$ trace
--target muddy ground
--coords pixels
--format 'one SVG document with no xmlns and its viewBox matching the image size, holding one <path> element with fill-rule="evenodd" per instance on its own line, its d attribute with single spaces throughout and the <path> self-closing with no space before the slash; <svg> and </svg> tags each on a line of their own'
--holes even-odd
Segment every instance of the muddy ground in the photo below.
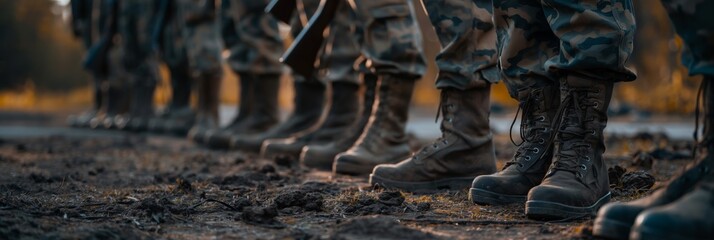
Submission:
<svg viewBox="0 0 714 240">
<path fill-rule="evenodd" d="M 248 154 L 208 150 L 196 146 L 180 138 L 135 134 L 108 133 L 101 136 L 56 136 L 23 138 L 13 137 L 0 140 L 0 239 L 32 239 L 37 238 L 60 239 L 205 239 L 213 238 L 260 239 L 467 239 L 481 238 L 496 239 L 543 239 L 590 238 L 591 219 L 576 219 L 566 222 L 545 222 L 526 219 L 522 204 L 503 206 L 480 206 L 469 203 L 466 191 L 446 192 L 435 194 L 413 194 L 370 187 L 362 177 L 334 176 L 330 173 L 306 169 L 291 161 L 263 159 Z M 621 137 L 609 136 L 607 161 L 611 166 L 620 165 L 621 169 L 610 171 L 616 201 L 625 201 L 644 195 L 653 184 L 655 188 L 690 161 L 688 141 L 671 141 L 661 135 L 644 133 L 636 136 Z M 506 136 L 499 135 L 496 140 L 500 166 L 513 154 L 514 148 Z"/>
</svg>

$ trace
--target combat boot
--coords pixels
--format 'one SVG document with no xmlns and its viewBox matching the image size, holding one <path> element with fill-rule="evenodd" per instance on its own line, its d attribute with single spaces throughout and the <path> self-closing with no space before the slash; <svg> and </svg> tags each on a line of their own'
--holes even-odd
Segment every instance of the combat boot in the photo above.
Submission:
<svg viewBox="0 0 714 240">
<path fill-rule="evenodd" d="M 516 203 L 525 203 L 529 190 L 540 184 L 551 163 L 552 157 L 552 145 L 549 141 L 553 133 L 551 126 L 560 102 L 560 96 L 557 87 L 553 86 L 525 89 L 518 92 L 519 110 L 522 111 L 520 132 L 522 140 L 513 158 L 507 162 L 500 172 L 490 175 L 483 175 L 475 178 L 471 187 L 469 197 L 475 204 L 498 205 Z"/>
<path fill-rule="evenodd" d="M 233 136 L 248 135 L 252 135 L 264 132 L 278 123 L 278 97 L 280 82 L 280 75 L 264 75 L 254 76 L 247 74 L 241 74 L 241 91 L 240 103 L 237 116 L 228 126 L 216 131 L 209 132 L 205 139 L 206 144 L 209 148 L 216 149 L 228 149 L 230 146 L 230 141 Z"/>
<path fill-rule="evenodd" d="M 659 227 L 669 232 L 676 232 L 696 225 L 679 226 L 679 222 L 689 224 L 692 219 L 676 219 L 677 223 L 668 222 L 680 217 L 676 215 L 658 220 L 653 216 L 662 214 L 667 215 L 666 211 L 653 213 L 647 217 L 643 217 L 643 221 L 636 220 L 640 214 L 649 209 L 656 209 L 676 201 L 679 207 L 666 206 L 665 208 L 689 213 L 689 208 L 682 209 L 683 206 L 702 205 L 693 200 L 700 197 L 691 196 L 692 199 L 680 202 L 679 199 L 693 191 L 704 178 L 711 178 L 711 170 L 714 165 L 714 160 L 708 155 L 669 182 L 665 187 L 656 191 L 647 197 L 625 203 L 613 203 L 605 205 L 599 212 L 594 222 L 593 235 L 613 239 L 627 239 L 631 233 L 637 232 L 638 238 L 653 237 L 653 233 L 662 234 L 655 236 L 666 237 L 676 237 L 671 239 L 684 239 L 685 234 L 678 233 L 683 237 L 658 232 L 652 227 Z M 713 130 L 714 124 L 714 117 L 712 117 L 714 106 L 714 85 L 711 79 L 702 82 L 705 96 L 705 135 L 705 139 L 700 146 L 705 148 L 707 154 L 713 152 L 714 134 Z M 710 210 L 711 217 L 712 205 L 708 207 L 702 206 L 698 211 Z M 709 219 L 710 228 L 695 228 L 694 232 L 712 228 L 712 223 Z M 631 231 L 633 226 L 636 222 L 642 226 L 636 230 Z M 706 187 L 695 191 L 708 191 Z M 692 218 L 698 214 L 691 214 Z M 694 195 L 702 195 L 701 192 Z M 686 205 L 681 204 L 686 202 Z"/>
<path fill-rule="evenodd" d="M 388 188 L 396 188 L 412 192 L 417 192 L 441 190 L 459 190 L 468 188 L 475 177 L 496 172 L 496 158 L 489 124 L 490 102 L 490 85 L 468 90 L 461 90 L 449 88 L 441 89 L 441 97 L 440 110 L 443 115 L 441 126 L 442 137 L 425 146 L 410 158 L 396 164 L 385 164 L 376 166 L 370 176 L 370 185 L 377 185 Z"/>
<path fill-rule="evenodd" d="M 154 114 L 153 102 L 155 87 L 155 82 L 147 79 L 142 79 L 133 83 L 133 88 L 131 92 L 131 106 L 128 115 L 122 115 L 117 122 L 118 128 L 122 130 L 141 132 L 148 130 L 148 124 L 149 120 Z"/>
<path fill-rule="evenodd" d="M 79 115 L 71 115 L 67 118 L 67 122 L 70 127 L 83 128 L 90 127 L 92 120 L 97 117 L 102 115 L 104 111 L 104 105 L 106 100 L 102 85 L 102 81 L 94 77 L 95 79 L 94 87 L 93 92 L 92 107 L 88 110 L 84 112 Z"/>
<path fill-rule="evenodd" d="M 263 142 L 261 153 L 264 158 L 272 159 L 278 157 L 294 161 L 298 160 L 300 154 L 304 146 L 311 144 L 325 144 L 336 141 L 344 136 L 349 128 L 355 121 L 359 113 L 359 96 L 358 98 L 359 85 L 354 83 L 342 82 L 333 82 L 331 85 L 331 99 L 328 106 L 327 115 L 318 128 L 314 130 L 309 130 L 286 139 L 270 139 Z"/>
<path fill-rule="evenodd" d="M 197 109 L 197 114 L 194 126 L 190 130 L 187 137 L 195 142 L 202 133 L 218 128 L 218 108 L 220 83 L 221 79 L 217 76 L 209 75 L 200 79 L 200 82 L 197 82 L 197 96 L 198 100 Z"/>
<path fill-rule="evenodd" d="M 646 210 L 638 216 L 630 234 L 630 239 L 686 239 L 711 239 L 714 235 L 714 177 L 711 172 L 700 182 L 696 188 L 671 204 Z"/>
<path fill-rule="evenodd" d="M 376 165 L 397 162 L 407 158 L 410 154 L 410 148 L 408 144 L 408 138 L 405 132 L 405 127 L 408 117 L 408 111 L 416 79 L 407 79 L 389 75 L 380 76 L 378 87 L 378 96 L 375 108 L 365 131 L 354 145 L 347 151 L 338 155 L 335 160 L 333 167 L 333 172 L 342 174 L 361 175 L 369 174 Z"/>
<path fill-rule="evenodd" d="M 110 82 L 106 90 L 105 105 L 104 109 L 106 109 L 102 124 L 105 129 L 114 129 L 118 128 L 116 122 L 119 117 L 125 114 L 129 111 L 131 103 L 131 94 L 126 83 L 118 82 Z"/>
<path fill-rule="evenodd" d="M 287 138 L 315 126 L 320 120 L 324 103 L 325 91 L 325 86 L 317 81 L 301 82 L 294 82 L 295 95 L 294 99 L 295 107 L 288 119 L 267 131 L 253 135 L 239 135 L 231 137 L 231 148 L 247 152 L 256 153 L 260 152 L 263 142 L 268 139 L 280 139 Z"/>
<path fill-rule="evenodd" d="M 186 65 L 180 65 L 171 67 L 171 82 L 172 94 L 170 103 L 158 116 L 152 119 L 149 124 L 149 128 L 151 132 L 160 133 L 165 133 L 180 136 L 185 136 L 195 121 L 195 113 L 191 108 L 190 104 L 191 90 L 191 79 Z"/>
<path fill-rule="evenodd" d="M 541 184 L 531 189 L 528 195 L 525 212 L 529 218 L 540 219 L 561 219 L 594 216 L 599 208 L 610 200 L 610 193 L 607 169 L 602 157 L 605 150 L 603 138 L 603 131 L 607 122 L 607 112 L 613 89 L 613 82 L 605 81 L 597 81 L 574 76 L 570 76 L 561 82 L 561 104 L 555 119 L 557 119 L 553 153 L 554 157 L 553 161 Z"/>
<path fill-rule="evenodd" d="M 371 115 L 375 97 L 377 80 L 376 76 L 372 74 L 368 74 L 363 77 L 364 92 L 362 96 L 362 108 L 357 121 L 353 124 L 345 135 L 337 140 L 327 144 L 310 144 L 304 147 L 301 153 L 300 158 L 301 163 L 306 167 L 315 168 L 323 170 L 331 170 L 336 155 L 346 151 L 358 140 L 368 122 Z"/>
</svg>

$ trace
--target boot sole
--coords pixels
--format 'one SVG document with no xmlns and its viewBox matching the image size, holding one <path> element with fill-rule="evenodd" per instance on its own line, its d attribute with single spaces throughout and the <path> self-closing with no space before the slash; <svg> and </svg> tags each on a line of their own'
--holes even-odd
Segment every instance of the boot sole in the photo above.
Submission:
<svg viewBox="0 0 714 240">
<path fill-rule="evenodd" d="M 610 191 L 607 194 L 596 201 L 593 205 L 585 207 L 580 207 L 570 206 L 560 203 L 547 201 L 531 200 L 527 201 L 525 210 L 527 217 L 533 219 L 556 220 L 582 217 L 589 216 L 595 216 L 600 207 L 609 201 L 611 196 Z"/>
<path fill-rule="evenodd" d="M 598 218 L 594 223 L 593 230 L 593 235 L 599 237 L 610 239 L 628 239 L 632 227 L 632 223 L 629 224 L 625 222 L 619 221 L 612 219 L 602 219 Z"/>
<path fill-rule="evenodd" d="M 483 205 L 504 205 L 518 203 L 525 203 L 527 199 L 527 195 L 513 195 L 501 194 L 481 189 L 475 188 L 471 188 L 469 192 L 469 200 L 476 204 Z"/>
<path fill-rule="evenodd" d="M 464 177 L 443 179 L 427 182 L 406 182 L 387 179 L 371 174 L 370 175 L 369 183 L 373 186 L 378 185 L 385 188 L 395 188 L 410 192 L 430 192 L 437 191 L 460 190 L 467 189 L 471 184 L 475 177 Z"/>
</svg>

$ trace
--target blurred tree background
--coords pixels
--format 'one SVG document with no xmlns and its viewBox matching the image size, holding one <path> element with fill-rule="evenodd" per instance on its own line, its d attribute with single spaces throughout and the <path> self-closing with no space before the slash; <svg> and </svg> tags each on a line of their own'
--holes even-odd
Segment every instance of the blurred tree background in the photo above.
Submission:
<svg viewBox="0 0 714 240">
<path fill-rule="evenodd" d="M 72 36 L 68 22 L 69 12 L 66 5 L 67 0 L 0 0 L 0 108 L 14 108 L 46 110 L 62 106 L 66 107 L 89 106 L 89 75 L 81 69 L 80 63 L 85 51 L 78 40 Z M 675 36 L 665 12 L 657 1 L 636 0 L 638 31 L 634 53 L 629 63 L 637 70 L 639 77 L 637 81 L 618 84 L 612 108 L 619 109 L 635 108 L 640 111 L 649 112 L 690 114 L 694 107 L 698 80 L 687 76 L 686 69 L 679 64 L 682 42 Z M 433 77 L 427 76 L 425 80 L 419 82 L 415 95 L 415 105 L 435 108 L 438 102 L 439 93 L 433 88 Z M 237 98 L 235 88 L 235 77 L 228 71 L 221 99 L 233 104 Z M 503 106 L 514 106 L 515 102 L 508 97 L 503 84 L 497 84 L 494 88 L 493 101 Z M 168 98 L 169 88 L 164 79 L 158 90 L 157 100 L 164 103 Z M 292 95 L 288 88 L 283 88 L 281 102 L 284 106 L 289 105 Z M 436 40 L 427 36 L 426 44 L 437 44 Z M 432 56 L 438 49 L 432 48 L 427 50 Z M 167 75 L 164 68 L 162 76 L 166 79 Z"/>
</svg>

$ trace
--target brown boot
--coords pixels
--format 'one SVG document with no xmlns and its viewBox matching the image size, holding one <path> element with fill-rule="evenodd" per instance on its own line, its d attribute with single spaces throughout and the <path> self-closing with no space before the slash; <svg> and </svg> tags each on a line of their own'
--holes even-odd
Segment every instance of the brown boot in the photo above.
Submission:
<svg viewBox="0 0 714 240">
<path fill-rule="evenodd" d="M 331 170 L 336 155 L 346 151 L 358 140 L 368 122 L 371 115 L 375 99 L 377 79 L 375 75 L 369 74 L 364 76 L 363 82 L 364 86 L 364 91 L 361 111 L 357 121 L 353 124 L 344 136 L 333 142 L 326 144 L 311 144 L 304 147 L 300 156 L 300 161 L 304 166 L 324 170 Z"/>
<path fill-rule="evenodd" d="M 714 160 L 710 154 L 714 152 L 714 78 L 702 81 L 705 98 L 704 106 L 705 112 L 704 139 L 700 145 L 706 152 L 707 156 L 703 157 L 697 164 L 689 168 L 680 175 L 674 178 L 667 185 L 648 196 L 631 202 L 621 203 L 612 203 L 605 205 L 599 212 L 594 222 L 593 235 L 610 239 L 629 239 L 631 232 L 637 232 L 638 237 L 643 238 L 657 236 L 667 239 L 686 239 L 687 232 L 677 232 L 686 228 L 690 225 L 699 227 L 694 231 L 704 229 L 712 229 L 711 225 L 708 227 L 696 226 L 705 219 L 683 218 L 678 219 L 667 217 L 656 219 L 655 215 L 669 215 L 664 212 L 651 213 L 641 221 L 635 231 L 631 231 L 639 215 L 649 209 L 655 209 L 673 203 L 693 191 L 701 191 L 696 187 L 707 178 L 711 178 L 714 165 Z M 671 207 L 678 213 L 688 212 L 685 208 L 690 208 L 698 203 L 688 200 L 682 202 L 680 207 Z M 713 206 L 701 207 L 696 211 L 703 211 L 708 208 L 711 210 Z M 701 236 L 692 239 L 703 239 L 707 237 Z M 669 235 L 676 232 L 679 236 Z M 686 215 L 694 217 L 696 213 Z M 693 219 L 695 224 L 691 225 Z"/>
<path fill-rule="evenodd" d="M 236 135 L 231 138 L 231 148 L 234 149 L 254 153 L 259 153 L 261 149 L 263 142 L 268 139 L 280 139 L 287 138 L 315 126 L 320 120 L 324 103 L 325 87 L 323 84 L 315 81 L 309 82 L 294 82 L 295 94 L 295 107 L 292 113 L 288 119 L 282 123 L 262 133 L 254 135 Z"/>
<path fill-rule="evenodd" d="M 210 75 L 202 77 L 196 84 L 197 88 L 197 97 L 198 99 L 196 120 L 194 125 L 188 133 L 188 138 L 196 142 L 196 140 L 206 132 L 218 128 L 218 114 L 219 92 L 221 79 L 217 76 Z"/>
<path fill-rule="evenodd" d="M 561 219 L 594 216 L 599 208 L 610 200 L 610 193 L 607 169 L 602 157 L 605 150 L 603 139 L 603 131 L 607 122 L 607 112 L 613 89 L 613 83 L 570 76 L 561 83 L 561 105 L 556 118 L 559 122 L 554 142 L 553 161 L 541 184 L 530 190 L 526 204 L 526 214 L 529 218 L 542 219 Z"/>
<path fill-rule="evenodd" d="M 408 111 L 416 79 L 405 79 L 395 76 L 385 75 L 380 77 L 376 107 L 365 131 L 356 143 L 347 151 L 338 155 L 335 160 L 333 170 L 336 173 L 356 175 L 362 175 L 369 174 L 376 165 L 388 163 L 395 163 L 409 157 L 410 149 L 405 131 L 405 127 L 408 116 Z"/>
<path fill-rule="evenodd" d="M 248 74 L 241 74 L 241 100 L 238 111 L 240 112 L 230 125 L 219 130 L 209 132 L 205 138 L 207 147 L 214 149 L 226 149 L 230 148 L 231 137 L 245 135 L 252 135 L 264 132 L 278 123 L 278 97 L 280 82 L 280 75 L 260 75 L 256 76 Z"/>
<path fill-rule="evenodd" d="M 278 157 L 290 160 L 298 160 L 300 154 L 304 146 L 311 144 L 325 144 L 336 141 L 338 139 L 343 138 L 349 128 L 355 121 L 358 115 L 359 107 L 358 92 L 359 88 L 358 84 L 346 82 L 336 82 L 332 83 L 331 99 L 328 110 L 327 116 L 317 129 L 311 131 L 309 130 L 295 136 L 285 139 L 270 139 L 263 142 L 261 153 L 263 157 L 269 159 Z"/>
<path fill-rule="evenodd" d="M 512 159 L 506 164 L 501 172 L 495 174 L 479 176 L 473 182 L 469 196 L 472 201 L 477 204 L 496 205 L 515 203 L 525 203 L 527 195 L 530 189 L 540 184 L 551 163 L 552 157 L 552 145 L 549 141 L 552 134 L 551 126 L 560 102 L 560 95 L 556 86 L 522 90 L 518 93 L 519 107 L 522 112 L 521 119 L 521 135 L 522 141 Z"/>
<path fill-rule="evenodd" d="M 468 188 L 473 180 L 477 176 L 496 172 L 495 153 L 489 123 L 490 102 L 490 85 L 488 86 L 468 90 L 442 89 L 440 110 L 443 115 L 441 125 L 442 137 L 427 145 L 411 157 L 397 164 L 385 164 L 376 166 L 370 176 L 370 184 L 414 192 L 442 190 L 459 190 Z"/>
</svg>

